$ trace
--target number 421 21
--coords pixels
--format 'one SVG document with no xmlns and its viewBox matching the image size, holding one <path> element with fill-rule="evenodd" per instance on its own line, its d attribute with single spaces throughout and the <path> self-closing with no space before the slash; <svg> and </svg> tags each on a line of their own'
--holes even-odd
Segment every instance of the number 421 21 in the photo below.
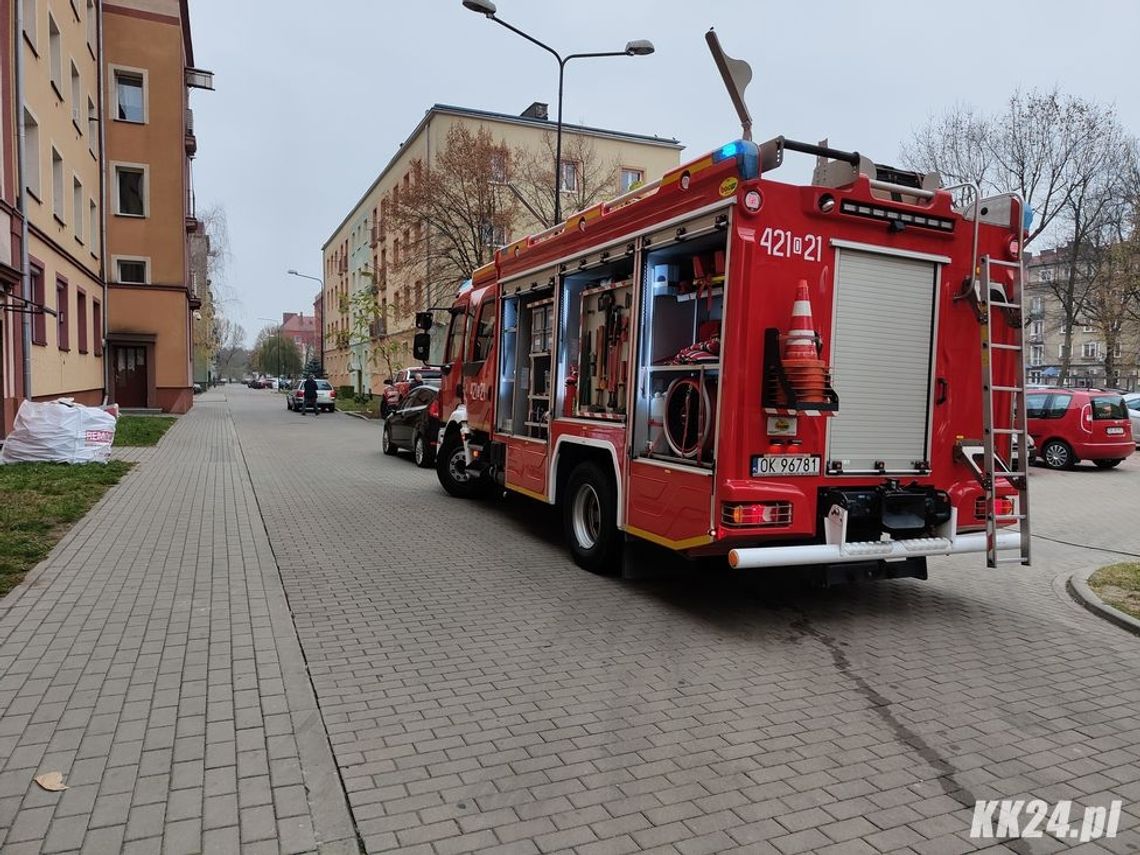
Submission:
<svg viewBox="0 0 1140 855">
<path fill-rule="evenodd" d="M 801 258 L 805 261 L 813 261 L 817 262 L 821 260 L 823 241 L 821 236 L 816 234 L 798 235 L 788 230 L 766 227 L 758 240 L 758 244 L 771 256 L 788 258 L 795 257 Z"/>
</svg>

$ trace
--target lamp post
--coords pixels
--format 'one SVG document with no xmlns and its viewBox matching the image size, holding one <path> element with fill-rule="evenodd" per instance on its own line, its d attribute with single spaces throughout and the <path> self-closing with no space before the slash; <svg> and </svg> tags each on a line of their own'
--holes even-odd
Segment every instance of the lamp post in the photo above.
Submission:
<svg viewBox="0 0 1140 855">
<path fill-rule="evenodd" d="M 323 364 L 324 350 L 324 326 L 325 322 L 324 313 L 324 292 L 325 288 L 323 280 L 317 277 L 306 274 L 302 274 L 295 269 L 290 269 L 286 271 L 288 275 L 292 275 L 301 278 L 305 278 L 319 283 L 321 290 L 321 317 L 318 331 L 319 335 L 319 341 L 320 367 L 321 375 L 324 376 L 324 368 Z"/>
<path fill-rule="evenodd" d="M 562 56 L 555 50 L 532 36 L 497 17 L 495 4 L 489 0 L 462 0 L 463 7 L 483 15 L 553 55 L 559 64 L 558 97 L 556 125 L 556 150 L 554 176 L 555 224 L 561 223 L 561 169 L 563 94 L 563 85 L 565 66 L 572 59 L 626 56 L 642 56 L 652 54 L 655 49 L 651 41 L 642 39 L 627 42 L 624 50 L 618 51 L 579 53 Z"/>
</svg>

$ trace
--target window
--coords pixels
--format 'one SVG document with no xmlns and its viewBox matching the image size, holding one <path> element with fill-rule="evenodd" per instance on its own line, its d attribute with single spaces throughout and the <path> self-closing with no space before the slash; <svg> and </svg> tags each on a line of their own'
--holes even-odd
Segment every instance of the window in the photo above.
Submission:
<svg viewBox="0 0 1140 855">
<path fill-rule="evenodd" d="M 43 310 L 45 308 L 46 296 L 43 270 L 37 266 L 30 265 L 30 274 L 32 297 L 34 314 L 32 316 L 32 340 L 34 344 L 43 346 L 47 344 L 46 329 L 46 315 Z"/>
<path fill-rule="evenodd" d="M 484 222 L 481 226 L 481 240 L 484 245 L 490 247 L 498 248 L 506 245 L 507 241 L 506 231 L 504 227 L 500 225 L 494 225 Z"/>
<path fill-rule="evenodd" d="M 53 213 L 60 222 L 65 222 L 64 199 L 64 168 L 62 156 L 53 147 L 52 154 L 53 198 Z"/>
<path fill-rule="evenodd" d="M 76 308 L 78 348 L 79 353 L 84 354 L 88 353 L 87 299 L 86 294 L 80 290 L 77 290 L 77 303 Z"/>
<path fill-rule="evenodd" d="M 24 32 L 34 50 L 38 51 L 38 12 L 36 0 L 22 0 L 23 8 Z"/>
<path fill-rule="evenodd" d="M 628 168 L 622 167 L 620 174 L 619 190 L 623 193 L 633 189 L 643 183 L 644 179 L 644 170 Z"/>
<path fill-rule="evenodd" d="M 146 259 L 132 259 L 120 258 L 115 261 L 116 281 L 123 284 L 146 284 L 148 280 L 148 263 Z"/>
<path fill-rule="evenodd" d="M 1091 400 L 1093 420 L 1120 420 L 1129 418 L 1123 397 L 1117 396 L 1093 396 Z"/>
<path fill-rule="evenodd" d="M 95 154 L 97 150 L 97 144 L 99 135 L 98 118 L 97 108 L 92 98 L 88 97 L 87 101 L 88 133 L 89 138 L 88 142 L 90 151 Z"/>
<path fill-rule="evenodd" d="M 1044 345 L 1039 344 L 1031 345 L 1030 352 L 1030 364 L 1035 366 L 1040 365 L 1044 362 Z"/>
<path fill-rule="evenodd" d="M 82 88 L 79 70 L 73 60 L 70 64 L 72 120 L 76 128 L 81 134 L 83 133 L 82 92 Z"/>
<path fill-rule="evenodd" d="M 1054 272 L 1052 268 L 1047 267 L 1040 270 L 1040 281 L 1045 282 L 1052 282 L 1054 279 Z"/>
<path fill-rule="evenodd" d="M 56 297 L 57 323 L 57 343 L 60 350 L 66 351 L 70 349 L 69 324 L 69 298 L 67 281 L 57 277 L 57 293 Z"/>
<path fill-rule="evenodd" d="M 1042 417 L 1046 418 L 1057 419 L 1062 418 L 1067 410 L 1072 399 L 1072 395 L 1056 394 L 1052 395 Z"/>
<path fill-rule="evenodd" d="M 86 6 L 87 20 L 87 44 L 94 55 L 97 39 L 97 16 L 95 6 L 95 0 L 87 0 Z"/>
<path fill-rule="evenodd" d="M 494 301 L 486 301 L 481 305 L 475 337 L 472 361 L 478 362 L 486 359 L 490 352 L 494 338 L 496 305 Z"/>
<path fill-rule="evenodd" d="M 1066 345 L 1060 344 L 1058 347 L 1058 359 L 1064 359 L 1068 355 L 1069 349 Z"/>
<path fill-rule="evenodd" d="M 1045 418 L 1046 404 L 1049 394 L 1043 393 L 1038 394 L 1030 394 L 1026 396 L 1026 406 L 1027 418 Z"/>
<path fill-rule="evenodd" d="M 117 203 L 116 214 L 124 216 L 146 216 L 146 200 L 145 169 L 135 167 L 115 166 L 116 198 Z"/>
<path fill-rule="evenodd" d="M 94 343 L 94 356 L 102 356 L 103 352 L 103 331 L 102 308 L 100 301 L 93 299 L 92 306 L 92 331 Z"/>
<path fill-rule="evenodd" d="M 560 189 L 565 192 L 577 192 L 579 188 L 579 173 L 578 164 L 573 161 L 562 161 L 560 169 Z"/>
<path fill-rule="evenodd" d="M 1082 345 L 1082 358 L 1096 358 L 1099 354 L 1099 342 L 1084 342 Z"/>
<path fill-rule="evenodd" d="M 100 244 L 100 224 L 97 204 L 93 198 L 89 202 L 90 243 L 91 255 L 98 257 L 101 249 Z"/>
<path fill-rule="evenodd" d="M 1112 352 L 1114 358 L 1120 358 L 1122 355 L 1122 346 L 1118 343 L 1114 345 Z"/>
<path fill-rule="evenodd" d="M 35 119 L 26 109 L 24 114 L 26 139 L 25 154 L 27 168 L 26 183 L 27 191 L 39 201 L 41 194 L 41 172 L 39 127 Z"/>
<path fill-rule="evenodd" d="M 1044 324 L 1043 320 L 1033 320 L 1031 328 L 1031 336 L 1036 337 L 1042 337 L 1044 333 Z"/>
<path fill-rule="evenodd" d="M 1033 315 L 1040 315 L 1043 311 L 1043 298 L 1039 296 L 1031 297 L 1030 310 Z"/>
<path fill-rule="evenodd" d="M 61 34 L 56 22 L 49 12 L 48 20 L 49 26 L 49 39 L 51 82 L 59 98 L 63 98 L 63 89 L 62 76 L 63 72 Z"/>
<path fill-rule="evenodd" d="M 1082 321 L 1082 329 L 1084 333 L 1093 333 L 1097 331 L 1096 328 L 1087 321 Z"/>
<path fill-rule="evenodd" d="M 507 167 L 507 158 L 504 152 L 492 152 L 490 159 L 490 182 L 502 184 L 507 182 L 508 178 Z"/>
<path fill-rule="evenodd" d="M 73 203 L 74 231 L 76 239 L 81 243 L 84 239 L 84 188 L 78 177 L 73 177 Z"/>
<path fill-rule="evenodd" d="M 137 73 L 116 70 L 114 73 L 116 97 L 116 118 L 122 121 L 138 123 L 144 123 L 146 119 L 144 92 L 144 79 L 142 75 Z"/>
<path fill-rule="evenodd" d="M 452 316 L 448 338 L 445 362 L 461 362 L 463 357 L 463 346 L 466 333 L 467 315 L 464 311 L 456 311 Z"/>
</svg>

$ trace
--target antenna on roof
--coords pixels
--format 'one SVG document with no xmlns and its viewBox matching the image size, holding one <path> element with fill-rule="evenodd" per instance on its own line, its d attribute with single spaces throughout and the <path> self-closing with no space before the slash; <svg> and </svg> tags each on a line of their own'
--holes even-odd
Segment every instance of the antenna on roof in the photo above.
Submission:
<svg viewBox="0 0 1140 855">
<path fill-rule="evenodd" d="M 747 62 L 729 57 L 723 50 L 714 29 L 710 28 L 705 38 L 742 125 L 742 135 L 744 140 L 751 140 L 752 119 L 743 97 L 744 91 L 752 78 L 752 69 Z"/>
</svg>

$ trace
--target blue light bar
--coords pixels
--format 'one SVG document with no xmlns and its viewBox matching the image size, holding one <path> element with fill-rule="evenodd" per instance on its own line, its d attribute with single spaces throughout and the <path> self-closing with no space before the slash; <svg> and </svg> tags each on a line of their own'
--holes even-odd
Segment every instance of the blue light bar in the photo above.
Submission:
<svg viewBox="0 0 1140 855">
<path fill-rule="evenodd" d="M 742 179 L 749 180 L 759 176 L 759 150 L 755 143 L 745 140 L 735 140 L 714 151 L 712 157 L 714 163 L 734 157 L 737 161 L 739 174 Z"/>
</svg>

